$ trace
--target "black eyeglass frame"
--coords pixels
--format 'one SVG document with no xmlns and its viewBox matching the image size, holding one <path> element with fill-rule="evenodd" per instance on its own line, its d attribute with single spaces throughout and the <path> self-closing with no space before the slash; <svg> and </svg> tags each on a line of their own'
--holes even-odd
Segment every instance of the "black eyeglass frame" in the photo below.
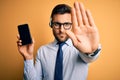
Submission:
<svg viewBox="0 0 120 80">
<path fill-rule="evenodd" d="M 56 29 L 60 29 L 63 24 L 63 28 L 66 30 L 68 30 L 72 27 L 72 23 L 70 22 L 66 22 L 62 23 L 58 22 L 51 22 L 51 27 L 55 28 Z"/>
</svg>

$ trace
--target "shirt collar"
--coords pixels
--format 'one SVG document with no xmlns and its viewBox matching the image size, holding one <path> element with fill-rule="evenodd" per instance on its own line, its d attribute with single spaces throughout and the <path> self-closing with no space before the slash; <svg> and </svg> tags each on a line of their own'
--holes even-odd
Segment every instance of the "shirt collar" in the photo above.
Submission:
<svg viewBox="0 0 120 80">
<path fill-rule="evenodd" d="M 72 40 L 69 38 L 66 42 L 67 45 L 69 46 L 73 46 Z"/>
<path fill-rule="evenodd" d="M 70 38 L 65 42 L 67 44 L 65 45 L 72 46 L 73 46 L 72 41 Z M 55 39 L 53 43 L 53 45 L 57 46 L 58 41 Z"/>
</svg>

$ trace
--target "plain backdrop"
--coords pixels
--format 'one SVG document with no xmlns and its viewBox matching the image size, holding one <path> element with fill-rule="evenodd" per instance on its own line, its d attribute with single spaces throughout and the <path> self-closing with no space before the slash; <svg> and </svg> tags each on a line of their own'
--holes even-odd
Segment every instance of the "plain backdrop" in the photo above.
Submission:
<svg viewBox="0 0 120 80">
<path fill-rule="evenodd" d="M 60 3 L 65 3 L 71 6 L 73 6 L 74 0 L 0 0 L 0 80 L 22 80 L 23 78 L 23 70 L 24 64 L 22 56 L 18 53 L 16 43 L 17 39 L 16 37 L 18 33 L 17 29 L 17 25 L 27 23 L 29 24 L 31 33 L 35 40 L 35 46 L 34 57 L 36 54 L 37 50 L 40 46 L 48 43 L 54 40 L 51 29 L 49 26 L 50 15 L 52 10 L 54 6 Z M 97 60 L 89 65 L 89 69 L 88 80 L 120 80 L 120 53 L 120 0 L 78 0 L 79 2 L 83 2 L 85 6 L 86 9 L 90 9 L 94 18 L 96 24 L 99 30 L 100 36 L 100 42 L 102 45 L 102 50 L 101 54 Z"/>
</svg>

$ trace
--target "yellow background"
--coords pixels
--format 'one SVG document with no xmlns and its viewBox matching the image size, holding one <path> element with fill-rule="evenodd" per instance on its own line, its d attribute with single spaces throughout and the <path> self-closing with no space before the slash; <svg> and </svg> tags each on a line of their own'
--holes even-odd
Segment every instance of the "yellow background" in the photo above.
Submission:
<svg viewBox="0 0 120 80">
<path fill-rule="evenodd" d="M 18 24 L 28 23 L 29 24 L 31 33 L 35 40 L 35 48 L 34 55 L 36 55 L 36 52 L 38 48 L 42 45 L 52 41 L 54 38 L 52 34 L 51 29 L 48 24 L 49 24 L 49 19 L 51 12 L 51 11 L 56 4 L 62 3 L 66 3 L 72 6 L 74 1 L 75 0 L 0 0 L 0 80 L 22 80 L 23 78 L 23 69 L 24 65 L 22 56 L 18 53 L 16 43 L 17 40 L 16 35 L 18 34 L 17 27 Z M 89 69 L 88 80 L 120 80 L 120 0 L 77 0 L 84 3 L 85 7 L 90 9 L 94 18 L 95 22 L 98 27 L 100 35 L 100 42 L 102 45 L 102 51 L 100 56 L 95 62 L 91 63 Z"/>
</svg>

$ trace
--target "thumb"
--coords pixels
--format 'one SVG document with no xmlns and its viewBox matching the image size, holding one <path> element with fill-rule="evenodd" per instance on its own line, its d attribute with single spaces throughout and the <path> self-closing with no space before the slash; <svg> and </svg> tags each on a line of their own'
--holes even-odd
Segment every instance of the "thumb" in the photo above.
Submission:
<svg viewBox="0 0 120 80">
<path fill-rule="evenodd" d="M 66 33 L 72 41 L 75 47 L 76 44 L 77 46 L 77 39 L 75 35 L 72 31 L 68 30 L 66 30 Z"/>
</svg>

